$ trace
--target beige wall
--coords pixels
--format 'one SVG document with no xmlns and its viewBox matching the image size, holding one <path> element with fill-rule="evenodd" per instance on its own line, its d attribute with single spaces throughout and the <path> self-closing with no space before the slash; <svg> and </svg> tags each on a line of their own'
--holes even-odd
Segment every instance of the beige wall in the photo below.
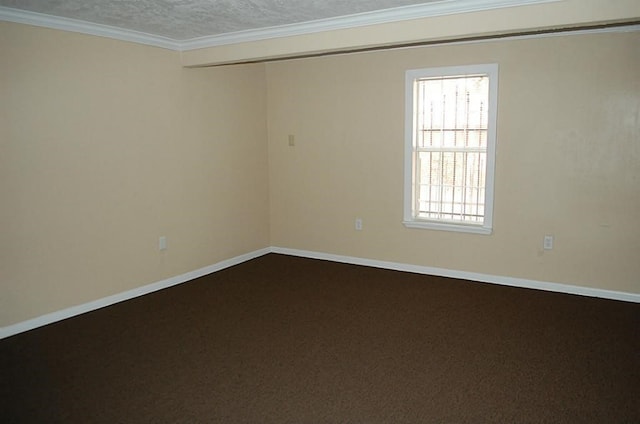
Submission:
<svg viewBox="0 0 640 424">
<path fill-rule="evenodd" d="M 276 246 L 465 271 L 640 293 L 640 109 L 640 33 L 578 35 L 422 48 L 277 62 L 267 65 L 271 220 L 271 245 Z M 500 64 L 494 233 L 490 236 L 404 228 L 402 224 L 403 188 L 403 88 L 405 69 L 492 62 Z M 554 250 L 542 251 L 543 235 L 555 235 Z M 363 218 L 364 231 L 354 231 L 354 218 Z M 296 147 L 288 147 L 287 134 L 296 136 Z"/>
<path fill-rule="evenodd" d="M 270 245 L 443 268 L 640 293 L 640 227 L 636 221 L 640 204 L 640 89 L 636 70 L 640 68 L 640 33 L 602 34 L 411 49 L 208 69 L 183 69 L 177 52 L 89 36 L 0 22 L 0 327 L 155 282 Z M 403 82 L 405 69 L 497 61 L 500 65 L 498 149 L 494 234 L 489 236 L 407 229 L 402 225 Z M 541 251 L 543 234 L 556 236 L 554 251 Z M 158 236 L 167 235 L 170 249 L 158 252 Z M 357 216 L 364 219 L 364 231 L 355 232 L 352 223 Z M 296 136 L 296 147 L 288 147 L 287 134 Z"/>
<path fill-rule="evenodd" d="M 0 21 L 0 327 L 148 284 L 268 246 L 268 193 L 264 65 L 205 69 L 182 69 L 178 52 Z M 169 250 L 158 252 L 158 236 L 167 235 Z"/>
</svg>

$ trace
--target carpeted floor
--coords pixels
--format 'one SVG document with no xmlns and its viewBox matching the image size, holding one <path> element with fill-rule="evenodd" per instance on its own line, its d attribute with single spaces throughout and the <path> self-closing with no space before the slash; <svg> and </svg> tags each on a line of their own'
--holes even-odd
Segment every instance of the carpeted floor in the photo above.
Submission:
<svg viewBox="0 0 640 424">
<path fill-rule="evenodd" d="M 0 341 L 0 421 L 4 423 L 504 423 L 640 423 L 640 305 L 636 304 L 507 287 L 271 254 L 193 281 Z"/>
</svg>

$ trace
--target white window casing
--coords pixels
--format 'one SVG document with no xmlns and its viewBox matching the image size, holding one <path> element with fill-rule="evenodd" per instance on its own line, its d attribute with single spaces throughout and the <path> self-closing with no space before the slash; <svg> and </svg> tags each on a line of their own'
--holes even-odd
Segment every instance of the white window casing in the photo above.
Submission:
<svg viewBox="0 0 640 424">
<path fill-rule="evenodd" d="M 404 184 L 404 225 L 410 228 L 418 228 L 490 234 L 493 228 L 493 210 L 498 88 L 498 64 L 479 64 L 465 66 L 443 67 L 407 70 L 405 82 L 405 149 Z"/>
</svg>

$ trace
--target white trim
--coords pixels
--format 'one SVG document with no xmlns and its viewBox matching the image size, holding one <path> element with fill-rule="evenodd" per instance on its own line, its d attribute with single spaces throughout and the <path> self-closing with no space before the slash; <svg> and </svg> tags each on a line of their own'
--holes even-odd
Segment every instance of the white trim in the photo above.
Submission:
<svg viewBox="0 0 640 424">
<path fill-rule="evenodd" d="M 640 293 L 633 293 L 578 286 L 512 277 L 492 275 L 465 271 L 452 270 L 448 269 L 376 260 L 311 251 L 276 247 L 272 247 L 270 252 L 281 254 L 358 265 L 422 274 L 454 278 L 501 285 L 555 292 L 629 302 L 640 303 Z"/>
<path fill-rule="evenodd" d="M 48 28 L 98 36 L 147 45 L 173 50 L 181 50 L 181 46 L 180 42 L 169 38 L 121 28 L 93 23 L 75 19 L 61 17 L 44 14 L 0 6 L 0 21 L 6 21 Z"/>
<path fill-rule="evenodd" d="M 464 223 L 456 223 L 440 222 L 433 220 L 403 220 L 403 225 L 408 228 L 417 229 L 424 229 L 442 231 L 459 232 L 477 234 L 488 235 L 492 234 L 492 228 L 483 226 Z"/>
<path fill-rule="evenodd" d="M 503 8 L 562 1 L 561 0 L 445 0 L 430 3 L 411 5 L 350 15 L 274 27 L 229 33 L 186 40 L 182 44 L 182 51 L 277 38 L 302 35 L 328 31 L 382 24 L 440 16 L 468 13 Z"/>
<path fill-rule="evenodd" d="M 56 322 L 118 303 L 124 301 L 183 283 L 224 269 L 270 253 L 271 248 L 264 248 L 226 260 L 183 274 L 150 284 L 89 302 L 71 307 L 44 315 L 8 326 L 0 328 L 0 339 L 4 338 Z"/>
<path fill-rule="evenodd" d="M 253 41 L 316 33 L 325 31 L 423 18 L 517 6 L 553 2 L 562 0 L 459 0 L 455 3 L 444 1 L 389 9 L 361 14 L 275 27 L 243 31 L 183 40 L 178 40 L 146 33 L 82 21 L 0 6 L 0 20 L 104 37 L 182 52 L 192 50 Z M 460 41 L 453 42 L 445 40 L 441 42 L 434 42 L 430 45 L 480 43 L 508 39 L 514 40 L 570 35 L 580 35 L 598 33 L 640 32 L 640 24 L 626 26 L 564 31 L 535 34 L 507 36 L 495 39 L 487 39 Z"/>
<path fill-rule="evenodd" d="M 110 296 L 47 314 L 8 326 L 0 328 L 0 340 L 11 336 L 124 301 L 187 282 L 192 280 L 256 258 L 271 253 L 337 262 L 414 273 L 447 277 L 516 287 L 549 291 L 637 303 L 640 303 L 640 294 L 607 290 L 503 276 L 499 276 L 462 271 L 369 259 L 311 251 L 278 247 L 271 247 L 261 249 L 226 260 L 221 262 L 164 280 Z"/>
<path fill-rule="evenodd" d="M 184 40 L 179 40 L 121 28 L 23 10 L 0 6 L 0 20 L 32 25 L 105 37 L 180 51 L 187 51 L 196 49 L 300 35 L 350 28 L 404 21 L 439 16 L 468 13 L 495 9 L 556 2 L 563 0 L 442 0 L 436 2 L 406 6 L 287 25 L 227 33 Z"/>
<path fill-rule="evenodd" d="M 404 186 L 403 223 L 406 227 L 416 229 L 427 229 L 462 232 L 481 234 L 491 234 L 493 227 L 493 217 L 496 146 L 499 73 L 499 65 L 495 63 L 458 66 L 436 67 L 406 70 L 405 75 L 405 107 Z M 415 84 L 417 80 L 423 78 L 460 76 L 463 75 L 485 75 L 489 78 L 488 99 L 489 103 L 485 177 L 484 219 L 482 225 L 474 225 L 462 222 L 419 219 L 414 217 L 414 190 L 415 184 L 414 177 L 415 137 L 416 101 Z"/>
</svg>

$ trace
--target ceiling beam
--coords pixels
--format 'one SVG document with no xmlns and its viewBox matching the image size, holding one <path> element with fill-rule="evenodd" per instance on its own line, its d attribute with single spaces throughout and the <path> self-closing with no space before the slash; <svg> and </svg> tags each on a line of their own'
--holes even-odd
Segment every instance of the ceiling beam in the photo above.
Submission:
<svg viewBox="0 0 640 424">
<path fill-rule="evenodd" d="M 513 1 L 505 7 L 411 19 L 308 33 L 289 35 L 285 33 L 278 37 L 225 44 L 202 48 L 182 49 L 181 56 L 183 66 L 190 67 L 208 66 L 273 60 L 413 45 L 493 38 L 514 34 L 529 34 L 580 28 L 636 23 L 640 20 L 640 0 L 561 0 L 557 1 L 516 5 Z"/>
</svg>

